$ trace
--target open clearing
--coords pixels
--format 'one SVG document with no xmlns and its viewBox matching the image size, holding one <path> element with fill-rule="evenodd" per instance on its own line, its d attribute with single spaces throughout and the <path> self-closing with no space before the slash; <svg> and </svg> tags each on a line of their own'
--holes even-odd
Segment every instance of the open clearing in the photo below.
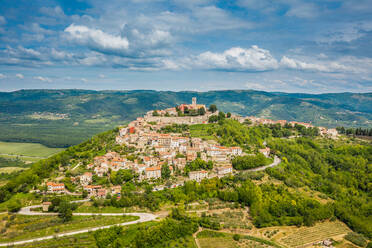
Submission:
<svg viewBox="0 0 372 248">
<path fill-rule="evenodd" d="M 319 223 L 312 227 L 303 227 L 299 228 L 292 233 L 280 239 L 279 241 L 284 244 L 291 247 L 296 247 L 304 245 L 309 244 L 329 238 L 341 235 L 347 234 L 350 230 L 344 223 L 337 221 L 332 222 L 327 222 Z"/>
<path fill-rule="evenodd" d="M 39 159 L 46 158 L 63 150 L 65 149 L 61 148 L 50 148 L 40 144 L 36 143 L 27 143 L 5 142 L 1 142 L 0 140 L 0 156 L 15 157 L 19 156 L 18 157 L 23 160 L 27 160 L 30 158 L 37 158 Z"/>
</svg>

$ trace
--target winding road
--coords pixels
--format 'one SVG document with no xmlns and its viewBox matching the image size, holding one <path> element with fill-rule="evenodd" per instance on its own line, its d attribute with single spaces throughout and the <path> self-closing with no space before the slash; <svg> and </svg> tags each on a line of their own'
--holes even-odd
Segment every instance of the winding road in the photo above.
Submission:
<svg viewBox="0 0 372 248">
<path fill-rule="evenodd" d="M 277 166 L 281 161 L 281 159 L 279 157 L 275 155 L 273 163 L 272 163 L 268 165 L 259 167 L 246 170 L 244 171 L 262 171 L 268 168 Z"/>
<path fill-rule="evenodd" d="M 159 216 L 149 213 L 73 213 L 73 215 L 80 216 L 90 216 L 94 215 L 107 216 L 125 216 L 123 215 L 132 216 L 138 216 L 139 218 L 138 220 L 115 224 L 97 227 L 87 228 L 75 231 L 47 236 L 26 240 L 16 241 L 4 243 L 0 243 L 0 247 L 4 247 L 9 246 L 18 245 L 51 239 L 58 237 L 63 237 L 100 230 L 101 229 L 105 229 L 109 228 L 113 226 L 124 226 L 151 221 L 156 219 Z M 58 213 L 51 213 L 35 212 L 31 209 L 42 207 L 42 205 L 34 205 L 32 206 L 24 207 L 17 213 L 23 215 L 34 215 L 32 216 L 39 215 L 58 215 Z M 73 201 L 76 202 L 83 202 L 88 200 Z"/>
<path fill-rule="evenodd" d="M 36 238 L 27 240 L 17 241 L 5 243 L 0 243 L 0 247 L 3 247 L 15 245 L 20 245 L 33 242 L 46 240 L 55 238 L 56 237 L 64 237 L 98 230 L 103 229 L 109 228 L 113 226 L 123 226 L 140 223 L 151 221 L 156 219 L 159 216 L 149 213 L 73 213 L 73 215 L 82 216 L 90 216 L 94 215 L 109 216 L 124 216 L 122 215 L 138 216 L 139 218 L 138 220 L 116 224 L 97 227 L 91 228 L 87 228 L 75 231 Z M 58 213 L 53 213 L 35 212 L 31 209 L 43 207 L 40 205 L 34 205 L 32 206 L 24 207 L 17 213 L 23 215 L 58 215 Z M 274 167 L 281 163 L 281 159 L 275 155 L 273 163 L 268 165 L 256 168 L 250 169 L 244 171 L 262 171 L 270 167 Z M 72 201 L 73 202 L 82 202 L 89 201 L 89 199 L 84 199 L 86 200 L 82 200 Z M 197 244 L 198 247 L 198 241 Z"/>
</svg>

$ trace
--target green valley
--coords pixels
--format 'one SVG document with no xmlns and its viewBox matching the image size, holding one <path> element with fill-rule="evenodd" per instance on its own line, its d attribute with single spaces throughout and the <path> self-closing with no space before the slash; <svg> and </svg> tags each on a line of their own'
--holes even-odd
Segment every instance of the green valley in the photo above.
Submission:
<svg viewBox="0 0 372 248">
<path fill-rule="evenodd" d="M 55 240 L 50 238 L 35 244 L 56 246 L 81 240 L 93 247 L 107 247 L 109 243 L 119 247 L 294 247 L 331 242 L 335 247 L 365 247 L 372 237 L 371 200 L 371 179 L 372 147 L 370 142 L 334 133 L 306 123 L 292 122 L 272 122 L 260 124 L 269 120 L 234 115 L 200 105 L 193 98 L 193 103 L 148 113 L 126 125 L 101 133 L 78 145 L 72 146 L 48 158 L 35 162 L 30 169 L 15 174 L 0 190 L 0 209 L 9 211 L 10 215 L 3 219 L 2 236 L 9 237 L 15 231 L 14 220 L 30 218 L 18 216 L 31 214 L 26 206 L 44 203 L 48 207 L 41 212 L 45 205 L 35 205 L 36 210 L 30 210 L 32 215 L 47 213 L 58 215 L 52 222 L 61 230 L 75 223 L 79 214 L 136 214 L 143 223 L 122 227 L 115 226 L 94 232 L 68 237 L 57 236 Z M 189 109 L 205 107 L 205 111 L 193 112 Z M 86 199 L 72 204 L 68 201 L 84 198 Z M 93 218 L 89 225 L 96 226 Z M 22 244 L 25 248 L 31 245 Z"/>
<path fill-rule="evenodd" d="M 134 91 L 102 91 L 80 90 L 23 90 L 12 92 L 0 92 L 0 140 L 4 141 L 41 143 L 49 147 L 66 147 L 77 144 L 93 135 L 126 123 L 130 121 L 152 109 L 161 109 L 173 106 L 188 101 L 192 96 L 196 96 L 200 101 L 208 105 L 217 104 L 221 110 L 247 116 L 252 115 L 277 120 L 284 119 L 290 121 L 310 122 L 318 126 L 333 127 L 341 126 L 350 127 L 371 127 L 372 115 L 370 107 L 372 103 L 372 93 L 345 93 L 313 95 L 309 94 L 272 93 L 260 91 L 240 90 L 197 92 L 145 91 L 138 90 Z"/>
</svg>

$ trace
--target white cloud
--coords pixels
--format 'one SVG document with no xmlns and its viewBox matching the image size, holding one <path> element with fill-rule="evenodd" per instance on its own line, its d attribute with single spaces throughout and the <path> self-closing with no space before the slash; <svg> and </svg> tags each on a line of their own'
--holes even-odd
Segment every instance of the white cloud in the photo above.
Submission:
<svg viewBox="0 0 372 248">
<path fill-rule="evenodd" d="M 7 76 L 1 73 L 0 74 L 0 79 L 3 79 L 7 77 Z"/>
<path fill-rule="evenodd" d="M 339 62 L 331 61 L 320 62 L 318 61 L 313 63 L 305 62 L 302 61 L 297 59 L 289 58 L 285 56 L 283 56 L 280 62 L 280 66 L 284 68 L 294 69 L 301 70 L 309 71 L 328 72 L 356 72 L 361 71 L 357 68 L 352 66 L 348 66 L 343 64 Z"/>
<path fill-rule="evenodd" d="M 24 75 L 19 73 L 15 75 L 17 76 L 16 77 L 20 79 L 24 79 Z"/>
<path fill-rule="evenodd" d="M 292 1 L 292 5 L 286 14 L 288 16 L 293 16 L 301 18 L 312 18 L 316 17 L 319 13 L 319 11 L 317 7 L 312 3 L 297 1 Z"/>
<path fill-rule="evenodd" d="M 127 39 L 122 37 L 109 34 L 102 31 L 98 29 L 92 29 L 85 26 L 71 24 L 71 25 L 64 30 L 64 31 L 68 33 L 70 38 L 74 40 L 80 44 L 87 46 L 94 50 L 110 53 L 125 53 L 129 47 L 129 43 Z"/>
<path fill-rule="evenodd" d="M 51 79 L 47 77 L 37 76 L 32 78 L 35 78 L 33 79 L 39 80 L 43 82 L 47 82 L 50 83 L 53 81 Z"/>
<path fill-rule="evenodd" d="M 0 25 L 2 25 L 6 24 L 6 20 L 4 16 L 0 16 Z"/>
<path fill-rule="evenodd" d="M 238 47 L 234 47 L 227 50 L 222 53 L 205 52 L 197 56 L 195 62 L 194 60 L 193 65 L 200 68 L 209 69 L 219 70 L 234 71 L 264 71 L 276 69 L 278 67 L 278 63 L 276 59 L 271 55 L 270 51 L 260 48 L 257 46 L 253 46 L 250 48 L 246 49 Z"/>
<path fill-rule="evenodd" d="M 85 83 L 89 81 L 85 78 L 81 78 L 80 80 Z"/>
<path fill-rule="evenodd" d="M 358 22 L 353 22 L 336 24 L 332 26 L 326 31 L 321 34 L 319 38 L 316 39 L 316 41 L 330 44 L 336 42 L 351 42 L 360 38 L 366 35 L 366 32 L 368 32 L 372 31 L 372 22 L 370 21 L 356 21 Z"/>
<path fill-rule="evenodd" d="M 99 78 L 103 78 L 101 79 L 105 78 L 105 75 L 104 74 L 99 74 Z"/>
<path fill-rule="evenodd" d="M 290 17 L 307 18 L 312 18 L 317 16 L 321 12 L 315 4 L 308 1 L 300 0 L 274 0 L 276 1 L 268 0 L 237 0 L 237 4 L 245 8 L 257 10 L 267 14 L 271 14 L 278 11 L 283 11 L 283 9 L 287 9 L 285 15 Z"/>
</svg>

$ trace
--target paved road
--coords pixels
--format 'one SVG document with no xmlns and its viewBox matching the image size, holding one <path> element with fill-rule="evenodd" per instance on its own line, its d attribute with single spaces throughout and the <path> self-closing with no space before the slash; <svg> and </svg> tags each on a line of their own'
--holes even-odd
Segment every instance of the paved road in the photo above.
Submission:
<svg viewBox="0 0 372 248">
<path fill-rule="evenodd" d="M 262 171 L 268 168 L 277 166 L 278 165 L 281 163 L 281 159 L 275 155 L 273 163 L 270 164 L 265 166 L 254 168 L 245 170 L 243 170 L 248 172 L 251 171 Z"/>
<path fill-rule="evenodd" d="M 5 243 L 0 243 L 0 247 L 8 246 L 25 244 L 30 243 L 37 241 L 52 239 L 56 237 L 61 237 L 70 236 L 78 234 L 85 233 L 92 231 L 109 228 L 113 226 L 122 226 L 140 223 L 154 220 L 159 216 L 149 213 L 73 213 L 73 215 L 82 216 L 90 216 L 94 215 L 109 216 L 125 216 L 123 215 L 132 216 L 138 216 L 139 218 L 138 220 L 116 224 L 103 226 L 99 227 L 87 228 L 71 232 L 64 233 L 58 234 L 37 238 L 27 240 L 17 241 Z M 58 213 L 51 213 L 35 212 L 30 209 L 41 207 L 43 205 L 33 205 L 35 206 L 30 206 L 22 208 L 17 214 L 28 215 L 58 215 Z M 73 201 L 76 202 L 83 202 L 88 200 Z"/>
</svg>

